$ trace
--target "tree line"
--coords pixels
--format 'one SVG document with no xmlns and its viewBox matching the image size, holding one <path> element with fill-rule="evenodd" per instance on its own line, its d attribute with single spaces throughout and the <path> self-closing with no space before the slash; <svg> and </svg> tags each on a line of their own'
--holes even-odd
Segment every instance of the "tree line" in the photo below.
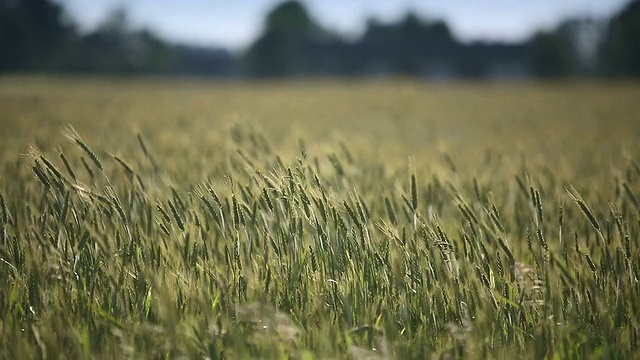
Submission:
<svg viewBox="0 0 640 360">
<path fill-rule="evenodd" d="M 640 76 L 640 12 L 640 0 L 635 0 L 610 19 L 569 19 L 552 31 L 540 31 L 521 43 L 492 43 L 484 42 L 464 43 L 457 40 L 446 23 L 438 20 L 427 20 L 410 13 L 395 23 L 386 23 L 370 20 L 363 35 L 352 41 L 324 28 L 313 19 L 303 4 L 297 1 L 286 1 L 279 4 L 266 15 L 263 31 L 247 49 L 236 54 L 222 49 L 208 48 L 167 42 L 149 30 L 132 28 L 123 9 L 115 10 L 95 29 L 88 33 L 81 33 L 61 5 L 51 0 L 0 0 L 0 73 L 29 72 L 192 75 L 196 76 L 269 78 L 286 77 L 389 76 L 398 75 L 439 79 L 462 78 L 493 78 L 636 77 Z"/>
</svg>

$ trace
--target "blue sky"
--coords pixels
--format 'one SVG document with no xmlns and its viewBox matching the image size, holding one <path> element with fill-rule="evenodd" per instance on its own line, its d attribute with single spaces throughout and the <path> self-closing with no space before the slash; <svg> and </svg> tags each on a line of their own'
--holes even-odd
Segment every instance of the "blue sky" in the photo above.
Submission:
<svg viewBox="0 0 640 360">
<path fill-rule="evenodd" d="M 301 0 L 321 25 L 349 36 L 357 36 L 361 34 L 368 18 L 374 18 L 384 21 L 392 21 L 404 16 L 410 9 L 424 17 L 445 19 L 460 40 L 475 40 L 479 39 L 509 41 L 518 41 L 527 38 L 535 29 L 551 28 L 568 16 L 580 16 L 607 17 L 619 11 L 630 0 Z M 264 15 L 282 0 L 58 0 L 83 30 L 93 29 L 111 11 L 119 6 L 126 9 L 134 26 L 150 28 L 169 40 L 209 46 L 221 46 L 231 50 L 240 50 L 252 41 L 260 32 Z"/>
</svg>

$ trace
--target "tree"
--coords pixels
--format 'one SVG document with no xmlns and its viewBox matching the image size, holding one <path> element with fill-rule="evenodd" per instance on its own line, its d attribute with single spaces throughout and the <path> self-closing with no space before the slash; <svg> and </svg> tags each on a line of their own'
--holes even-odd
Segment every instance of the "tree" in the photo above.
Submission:
<svg viewBox="0 0 640 360">
<path fill-rule="evenodd" d="M 161 72 L 168 71 L 172 63 L 171 49 L 151 31 L 143 29 L 139 30 L 134 29 L 130 26 L 126 12 L 123 8 L 115 8 L 107 16 L 95 31 L 81 38 L 78 47 L 73 67 L 77 70 L 91 72 L 129 73 L 152 72 Z"/>
<path fill-rule="evenodd" d="M 302 4 L 297 1 L 286 1 L 275 8 L 266 17 L 263 33 L 250 47 L 246 55 L 247 63 L 250 74 L 262 77 L 270 77 L 303 74 L 309 72 L 310 62 L 309 50 L 313 47 L 314 40 L 319 40 L 322 31 L 311 18 Z"/>
<path fill-rule="evenodd" d="M 632 76 L 636 77 L 640 76 L 640 42 L 640 1 L 633 1 L 621 11 L 621 13 L 610 20 L 609 25 L 608 33 L 601 52 L 602 56 L 601 66 L 604 73 L 609 75 L 618 76 Z"/>
<path fill-rule="evenodd" d="M 576 75 L 587 76 L 592 76 L 596 73 L 600 48 L 605 32 L 607 21 L 598 19 L 588 18 L 574 18 L 563 21 L 558 28 L 557 33 L 562 35 L 568 42 L 571 48 L 572 54 L 571 54 L 574 59 L 573 70 Z"/>
<path fill-rule="evenodd" d="M 22 71 L 52 68 L 57 66 L 59 61 L 58 57 L 66 48 L 74 33 L 73 25 L 66 21 L 62 7 L 53 1 L 45 0 L 0 0 L 0 55 L 0 71 Z"/>
<path fill-rule="evenodd" d="M 438 21 L 430 22 L 421 19 L 413 13 L 409 13 L 397 23 L 383 24 L 374 21 L 370 21 L 361 42 L 365 51 L 362 55 L 366 57 L 363 61 L 375 72 L 408 75 L 422 75 L 426 72 L 433 71 L 429 67 L 437 63 L 445 63 L 455 51 L 457 45 L 447 25 L 443 22 Z"/>
<path fill-rule="evenodd" d="M 538 32 L 529 42 L 529 46 L 531 66 L 532 70 L 536 76 L 544 78 L 553 78 L 569 76 L 574 72 L 574 58 L 572 52 L 572 47 L 568 39 L 557 32 Z"/>
</svg>

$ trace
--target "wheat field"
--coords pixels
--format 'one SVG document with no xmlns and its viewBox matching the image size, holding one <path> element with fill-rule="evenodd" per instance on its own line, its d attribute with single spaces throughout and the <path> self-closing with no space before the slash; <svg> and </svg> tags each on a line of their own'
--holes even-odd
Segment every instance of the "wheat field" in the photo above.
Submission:
<svg viewBox="0 0 640 360">
<path fill-rule="evenodd" d="M 427 84 L 408 80 L 223 83 L 185 79 L 123 79 L 14 76 L 0 78 L 0 356 L 4 358 L 185 358 L 218 359 L 274 358 L 313 359 L 336 358 L 366 359 L 537 358 L 635 358 L 640 340 L 640 144 L 640 85 L 633 83 L 477 83 Z"/>
</svg>

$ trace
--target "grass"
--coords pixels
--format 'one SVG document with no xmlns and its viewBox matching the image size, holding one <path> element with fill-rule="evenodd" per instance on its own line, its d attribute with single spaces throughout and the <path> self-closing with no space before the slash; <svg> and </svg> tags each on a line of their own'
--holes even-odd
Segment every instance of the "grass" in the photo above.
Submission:
<svg viewBox="0 0 640 360">
<path fill-rule="evenodd" d="M 639 354 L 640 176 L 637 118 L 639 87 L 633 84 L 468 84 L 429 86 L 406 82 L 374 83 L 220 84 L 190 81 L 6 78 L 0 80 L 0 202 L 0 356 L 4 358 L 350 358 L 355 359 L 458 358 L 634 358 Z"/>
</svg>

